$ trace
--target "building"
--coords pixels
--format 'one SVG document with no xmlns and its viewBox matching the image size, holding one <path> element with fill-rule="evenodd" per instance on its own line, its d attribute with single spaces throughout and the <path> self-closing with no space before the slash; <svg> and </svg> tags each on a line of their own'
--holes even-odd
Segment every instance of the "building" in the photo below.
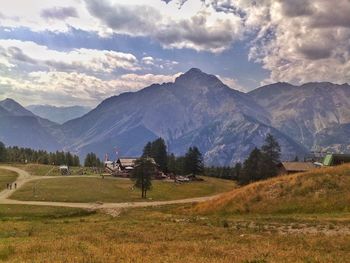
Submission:
<svg viewBox="0 0 350 263">
<path fill-rule="evenodd" d="M 326 166 L 333 166 L 340 165 L 346 163 L 350 163 L 350 154 L 327 154 L 324 159 L 323 161 L 323 165 Z"/>
<path fill-rule="evenodd" d="M 316 168 L 316 167 L 313 163 L 309 162 L 282 162 L 278 165 L 279 173 L 280 175 L 287 174 L 291 174 L 303 172 L 306 172 Z"/>
<path fill-rule="evenodd" d="M 62 176 L 63 175 L 68 175 L 70 174 L 69 167 L 66 165 L 61 165 L 60 167 L 59 165 L 59 170 Z"/>
<path fill-rule="evenodd" d="M 135 162 L 140 158 L 136 157 L 122 157 L 120 158 L 114 162 L 106 161 L 105 164 L 106 171 L 110 173 L 115 176 L 128 177 L 130 177 L 130 173 L 134 170 L 135 166 Z M 155 178 L 160 178 L 161 174 L 159 170 L 157 169 L 155 176 Z M 150 158 L 150 159 L 154 165 L 158 168 L 158 166 L 153 158 Z"/>
<path fill-rule="evenodd" d="M 119 158 L 116 162 L 116 166 L 117 165 L 119 171 L 129 172 L 133 170 L 135 166 L 135 163 L 138 158 L 134 157 L 121 157 L 123 158 Z"/>
</svg>

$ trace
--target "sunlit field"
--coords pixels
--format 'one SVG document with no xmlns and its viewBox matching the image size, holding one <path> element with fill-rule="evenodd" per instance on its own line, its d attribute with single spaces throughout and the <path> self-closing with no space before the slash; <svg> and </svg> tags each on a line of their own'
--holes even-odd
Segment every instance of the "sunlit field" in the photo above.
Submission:
<svg viewBox="0 0 350 263">
<path fill-rule="evenodd" d="M 140 197 L 141 193 L 140 190 L 133 187 L 133 182 L 128 179 L 104 177 L 104 179 L 100 178 L 92 178 L 60 177 L 62 178 L 42 179 L 29 182 L 23 187 L 15 192 L 11 197 L 12 199 L 23 200 L 50 201 L 73 202 L 118 202 L 143 201 Z M 152 189 L 148 193 L 148 201 L 163 200 L 172 200 L 213 195 L 234 189 L 237 185 L 231 181 L 218 179 L 214 178 L 204 177 L 204 181 L 197 181 L 179 184 L 167 181 L 168 182 L 154 180 Z"/>
</svg>

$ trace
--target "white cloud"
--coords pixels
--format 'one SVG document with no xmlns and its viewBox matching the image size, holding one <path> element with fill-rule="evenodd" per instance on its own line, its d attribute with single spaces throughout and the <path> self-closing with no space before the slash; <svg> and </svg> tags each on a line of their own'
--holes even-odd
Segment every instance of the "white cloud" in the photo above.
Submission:
<svg viewBox="0 0 350 263">
<path fill-rule="evenodd" d="M 162 75 L 146 74 L 142 75 L 136 74 L 125 74 L 110 80 L 104 80 L 97 77 L 87 75 L 83 73 L 71 72 L 72 73 L 62 72 L 33 72 L 22 78 L 6 77 L 0 76 L 0 89 L 7 90 L 0 95 L 0 99 L 11 97 L 25 104 L 31 104 L 35 103 L 42 104 L 44 102 L 48 104 L 70 106 L 68 105 L 80 104 L 83 100 L 85 105 L 95 106 L 104 99 L 114 95 L 120 94 L 124 92 L 136 91 L 154 83 L 161 83 L 174 81 L 176 77 L 180 75 L 180 73 L 173 75 Z"/>
<path fill-rule="evenodd" d="M 237 90 L 243 92 L 248 92 L 248 90 L 244 87 L 238 83 L 237 79 L 233 78 L 226 77 L 222 77 L 218 75 L 216 76 L 226 85 L 232 89 Z"/>
<path fill-rule="evenodd" d="M 220 52 L 230 47 L 232 43 L 242 38 L 242 21 L 238 15 L 217 12 L 210 6 L 203 4 L 201 0 L 183 1 L 186 3 L 166 3 L 160 0 L 118 0 L 71 0 L 28 1 L 16 0 L 10 1 L 0 0 L 3 14 L 0 18 L 0 25 L 8 28 L 27 27 L 34 31 L 42 31 L 67 32 L 72 28 L 98 33 L 101 37 L 108 37 L 115 33 L 133 36 L 145 36 L 157 41 L 165 48 L 189 48 L 199 51 Z"/>
<path fill-rule="evenodd" d="M 54 70 L 77 71 L 89 71 L 97 73 L 110 73 L 118 69 L 122 69 L 134 71 L 140 69 L 137 58 L 133 54 L 105 50 L 85 49 L 82 48 L 69 51 L 59 51 L 50 49 L 45 46 L 29 41 L 11 40 L 0 40 L 0 63 L 10 65 L 26 64 L 37 67 Z"/>
<path fill-rule="evenodd" d="M 302 83 L 312 81 L 329 81 L 337 83 L 350 82 L 350 41 L 350 20 L 349 16 L 350 12 L 350 1 L 346 0 L 333 1 L 325 0 L 290 1 L 270 0 L 257 5 L 245 6 L 242 0 L 239 4 L 247 15 L 247 22 L 246 26 L 257 30 L 257 36 L 250 51 L 250 58 L 263 64 L 263 67 L 267 69 L 271 72 L 270 79 L 264 80 L 269 82 L 284 81 L 288 81 L 294 83 Z"/>
</svg>

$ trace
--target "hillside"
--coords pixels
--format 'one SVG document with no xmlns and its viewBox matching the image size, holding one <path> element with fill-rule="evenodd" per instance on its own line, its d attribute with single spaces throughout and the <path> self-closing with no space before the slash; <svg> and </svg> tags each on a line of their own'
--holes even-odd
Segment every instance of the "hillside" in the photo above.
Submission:
<svg viewBox="0 0 350 263">
<path fill-rule="evenodd" d="M 9 146 L 14 146 L 27 147 L 35 149 L 43 149 L 53 151 L 60 149 L 59 139 L 61 136 L 58 125 L 48 120 L 38 117 L 15 101 L 11 99 L 6 99 L 0 102 L 0 140 Z"/>
<path fill-rule="evenodd" d="M 266 214 L 279 213 L 312 213 L 345 212 L 350 210 L 350 164 L 335 167 L 318 169 L 309 172 L 286 176 L 282 176 L 264 181 L 251 184 L 231 191 L 214 200 L 196 205 L 193 210 L 199 213 L 229 213 L 233 214 L 256 213 Z"/>
</svg>

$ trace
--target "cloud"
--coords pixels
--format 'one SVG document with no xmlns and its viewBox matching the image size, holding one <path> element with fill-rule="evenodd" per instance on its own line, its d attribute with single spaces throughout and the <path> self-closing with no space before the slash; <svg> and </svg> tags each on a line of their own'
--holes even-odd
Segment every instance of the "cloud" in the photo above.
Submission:
<svg viewBox="0 0 350 263">
<path fill-rule="evenodd" d="M 346 0 L 333 1 L 323 0 L 292 0 L 264 0 L 253 5 L 253 1 L 243 1 L 231 2 L 245 14 L 245 26 L 247 31 L 254 32 L 255 37 L 251 44 L 249 59 L 262 64 L 264 68 L 271 72 L 268 82 L 285 81 L 296 83 L 300 83 L 312 81 L 331 81 L 337 83 L 350 82 L 350 41 L 350 16 L 350 1 Z"/>
<path fill-rule="evenodd" d="M 120 94 L 124 92 L 136 91 L 154 83 L 161 83 L 174 81 L 176 77 L 180 75 L 180 73 L 172 75 L 136 74 L 125 74 L 113 79 L 107 80 L 102 79 L 82 73 L 73 72 L 69 73 L 65 72 L 40 72 L 32 72 L 24 78 L 0 76 L 0 90 L 7 90 L 2 94 L 0 94 L 0 98 L 11 97 L 25 104 L 46 102 L 55 105 L 62 105 L 66 106 L 80 104 L 83 100 L 85 105 L 95 106 L 104 99 L 114 95 Z"/>
<path fill-rule="evenodd" d="M 72 71 L 98 73 L 112 73 L 119 69 L 134 71 L 140 69 L 137 58 L 133 54 L 113 51 L 80 48 L 69 51 L 59 51 L 50 49 L 45 46 L 36 44 L 37 43 L 31 41 L 9 40 L 0 40 L 0 58 L 8 65 L 17 65 L 18 68 L 22 65 L 36 67 L 44 70 Z"/>
<path fill-rule="evenodd" d="M 158 10 L 152 6 L 142 5 L 133 5 L 133 6 L 114 3 L 104 0 L 86 0 L 88 11 L 95 17 L 99 19 L 102 27 L 109 27 L 103 31 L 107 33 L 109 29 L 116 33 L 126 34 L 133 36 L 147 36 L 158 41 L 166 48 L 190 48 L 198 51 L 221 52 L 230 47 L 230 45 L 241 37 L 241 20 L 237 17 L 230 14 L 218 14 L 210 7 L 203 6 L 186 18 L 171 16 L 165 16 Z M 186 7 L 181 5 L 181 9 L 186 9 Z"/>
<path fill-rule="evenodd" d="M 41 17 L 42 17 L 46 19 L 58 19 L 63 20 L 70 17 L 78 17 L 78 14 L 75 8 L 71 7 L 55 7 L 51 8 L 43 9 L 41 12 Z"/>
<path fill-rule="evenodd" d="M 248 92 L 248 90 L 244 87 L 238 83 L 238 81 L 234 78 L 224 77 L 217 75 L 218 78 L 226 85 L 232 89 L 237 90 L 243 92 Z"/>
</svg>

